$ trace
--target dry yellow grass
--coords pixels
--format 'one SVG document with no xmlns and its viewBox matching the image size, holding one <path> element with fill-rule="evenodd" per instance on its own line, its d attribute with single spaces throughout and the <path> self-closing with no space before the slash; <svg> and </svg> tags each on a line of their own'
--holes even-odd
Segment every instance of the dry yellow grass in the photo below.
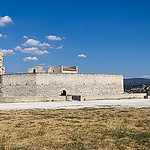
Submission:
<svg viewBox="0 0 150 150">
<path fill-rule="evenodd" d="M 0 111 L 0 148 L 3 150 L 7 149 L 14 150 L 24 149 L 27 150 L 37 149 L 41 150 L 54 149 L 82 149 L 80 150 L 89 149 L 108 149 L 113 150 L 122 149 L 150 149 L 150 108 L 135 109 L 133 108 L 128 109 L 122 108 L 100 108 L 96 109 L 92 108 L 84 108 L 86 109 L 66 110 L 34 110 L 12 111 Z"/>
</svg>

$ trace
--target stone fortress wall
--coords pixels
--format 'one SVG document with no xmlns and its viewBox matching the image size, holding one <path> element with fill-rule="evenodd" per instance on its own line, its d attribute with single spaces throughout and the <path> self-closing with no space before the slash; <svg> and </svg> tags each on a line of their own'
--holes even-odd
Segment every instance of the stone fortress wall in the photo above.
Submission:
<svg viewBox="0 0 150 150">
<path fill-rule="evenodd" d="M 37 95 L 37 91 L 36 80 L 35 74 L 6 74 L 2 76 L 2 88 L 1 90 L 3 95 L 1 96 L 6 97 L 13 97 L 20 96 L 24 97 L 29 96 L 35 96 Z"/>
<path fill-rule="evenodd" d="M 18 98 L 23 97 L 35 97 L 36 99 L 43 100 L 43 99 L 50 100 L 56 99 L 57 100 L 67 100 L 66 97 L 73 96 L 81 96 L 81 100 L 95 99 L 99 99 L 103 96 L 110 95 L 118 95 L 123 94 L 124 90 L 123 89 L 123 76 L 121 75 L 97 74 L 64 74 L 42 73 L 32 74 L 26 73 L 28 74 L 11 74 L 3 75 L 2 79 L 3 85 L 2 89 L 3 97 L 3 98 L 7 97 L 8 98 L 14 97 Z M 63 91 L 66 91 L 65 95 L 61 95 Z"/>
<path fill-rule="evenodd" d="M 37 80 L 37 84 L 38 96 L 49 96 L 53 95 L 56 96 L 60 95 L 63 90 L 65 90 L 67 95 L 80 95 L 85 98 L 88 97 L 92 97 L 94 98 L 102 95 L 106 95 L 110 94 L 115 95 L 122 94 L 123 92 L 123 76 L 121 75 L 113 75 L 95 74 L 37 74 L 36 76 Z"/>
</svg>

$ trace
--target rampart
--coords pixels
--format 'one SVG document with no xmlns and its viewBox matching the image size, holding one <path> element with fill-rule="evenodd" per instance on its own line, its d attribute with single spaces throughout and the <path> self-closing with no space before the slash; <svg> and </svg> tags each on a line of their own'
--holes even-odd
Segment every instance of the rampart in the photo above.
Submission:
<svg viewBox="0 0 150 150">
<path fill-rule="evenodd" d="M 10 98 L 15 99 L 19 98 L 23 99 L 23 98 L 27 99 L 31 97 L 32 97 L 32 101 L 36 100 L 34 101 L 40 100 L 38 101 L 49 100 L 67 100 L 66 97 L 70 95 L 71 96 L 78 96 L 78 95 L 82 97 L 82 100 L 96 99 L 100 99 L 102 97 L 109 95 L 119 95 L 123 94 L 124 90 L 123 89 L 123 77 L 122 75 L 100 74 L 68 74 L 40 73 L 30 74 L 26 73 L 28 74 L 6 74 L 2 76 L 2 98 L 0 99 Z M 63 90 L 64 92 L 65 90 L 65 95 L 61 95 Z"/>
</svg>

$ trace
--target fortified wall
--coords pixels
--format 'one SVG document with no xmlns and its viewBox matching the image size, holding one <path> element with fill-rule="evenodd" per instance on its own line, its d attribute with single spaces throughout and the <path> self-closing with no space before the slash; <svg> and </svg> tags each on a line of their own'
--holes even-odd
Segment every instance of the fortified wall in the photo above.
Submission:
<svg viewBox="0 0 150 150">
<path fill-rule="evenodd" d="M 123 87 L 123 76 L 121 75 L 96 74 L 64 74 L 42 73 L 32 74 L 26 73 L 28 74 L 11 74 L 3 75 L 3 89 L 2 87 L 3 98 L 16 98 L 20 99 L 24 98 L 27 99 L 32 97 L 40 101 L 44 99 L 47 100 L 72 100 L 72 96 L 80 96 L 80 100 L 100 99 L 102 96 L 113 95 L 119 95 L 123 93 L 124 92 Z"/>
</svg>

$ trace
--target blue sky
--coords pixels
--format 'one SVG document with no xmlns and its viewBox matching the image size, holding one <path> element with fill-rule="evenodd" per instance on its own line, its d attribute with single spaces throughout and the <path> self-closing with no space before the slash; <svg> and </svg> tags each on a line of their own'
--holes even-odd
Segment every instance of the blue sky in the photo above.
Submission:
<svg viewBox="0 0 150 150">
<path fill-rule="evenodd" d="M 29 67 L 40 65 L 47 67 L 51 65 L 60 65 L 71 66 L 78 65 L 80 73 L 95 73 L 122 74 L 126 77 L 150 77 L 150 8 L 150 1 L 148 0 L 94 0 L 46 0 L 33 0 L 29 1 L 25 0 L 0 0 L 0 50 L 4 52 L 4 64 L 6 67 L 6 73 L 26 72 Z"/>
</svg>

